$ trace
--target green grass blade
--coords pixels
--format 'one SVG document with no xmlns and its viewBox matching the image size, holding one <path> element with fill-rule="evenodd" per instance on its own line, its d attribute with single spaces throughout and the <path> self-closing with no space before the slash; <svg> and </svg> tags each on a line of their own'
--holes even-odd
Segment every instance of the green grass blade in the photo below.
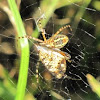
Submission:
<svg viewBox="0 0 100 100">
<path fill-rule="evenodd" d="M 88 74 L 86 76 L 89 84 L 91 87 L 91 88 L 99 97 L 100 99 L 100 84 L 92 75 Z"/>
<path fill-rule="evenodd" d="M 15 100 L 23 100 L 24 98 L 25 91 L 27 80 L 28 69 L 29 61 L 29 47 L 28 42 L 26 38 L 21 39 L 18 41 L 20 41 L 21 49 L 21 60 L 20 65 L 19 76 L 18 80 L 17 91 Z M 26 35 L 24 27 L 19 13 L 18 9 L 16 5 L 15 0 L 8 0 L 9 5 L 13 15 L 16 27 L 17 33 L 18 33 L 18 37 L 22 37 L 22 36 Z"/>
</svg>

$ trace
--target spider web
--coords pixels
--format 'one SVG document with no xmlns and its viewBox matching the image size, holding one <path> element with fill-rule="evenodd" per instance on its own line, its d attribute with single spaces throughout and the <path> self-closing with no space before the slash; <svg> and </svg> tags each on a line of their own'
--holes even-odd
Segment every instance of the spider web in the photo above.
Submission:
<svg viewBox="0 0 100 100">
<path fill-rule="evenodd" d="M 46 32 L 46 35 L 45 33 L 47 39 L 51 37 L 59 28 L 69 23 L 72 27 L 72 33 L 68 34 L 67 35 L 68 31 L 67 29 L 60 33 L 68 36 L 70 40 L 69 41 L 61 50 L 70 54 L 71 56 L 71 64 L 66 61 L 67 65 L 66 73 L 64 74 L 68 75 L 59 80 L 54 77 L 50 73 L 45 67 L 39 60 L 38 53 L 34 50 L 34 46 L 31 46 L 30 61 L 28 77 L 28 83 L 26 91 L 34 95 L 34 97 L 38 100 L 44 100 L 46 99 L 51 100 L 55 100 L 59 99 L 64 100 L 62 99 L 69 100 L 94 100 L 94 99 L 98 100 L 98 98 L 91 90 L 86 78 L 86 74 L 88 74 L 88 73 L 92 75 L 96 78 L 98 78 L 100 73 L 99 74 L 100 68 L 99 69 L 100 61 L 100 55 L 98 43 L 98 38 L 95 37 L 100 35 L 96 34 L 99 32 L 98 27 L 98 23 L 94 20 L 99 21 L 100 12 L 92 8 L 92 2 L 91 2 L 88 7 L 83 6 L 83 3 L 72 3 L 71 5 L 65 6 L 56 10 L 54 14 L 53 14 L 45 28 Z M 19 53 L 16 49 L 16 46 L 15 41 L 16 41 L 15 37 L 15 33 L 16 33 L 7 17 L 6 13 L 1 10 L 0 15 L 4 17 L 4 21 L 1 21 L 0 30 L 0 55 L 1 55 L 0 59 L 0 63 L 10 74 L 14 68 L 15 70 L 15 74 L 11 76 L 16 80 L 17 80 L 18 74 L 19 60 L 20 50 Z M 26 19 L 30 18 L 32 14 L 36 12 L 36 10 L 39 10 L 40 3 L 41 2 L 37 0 L 33 2 L 32 0 L 22 0 L 21 5 L 21 11 L 20 11 L 23 21 L 24 19 L 26 29 L 26 30 L 29 36 L 35 28 L 36 27 L 35 22 L 41 15 L 46 14 L 40 10 L 40 13 L 35 15 L 35 16 L 34 20 L 25 20 Z M 86 10 L 84 14 L 80 19 L 79 23 L 74 21 L 75 17 L 75 16 L 79 10 L 80 9 Z M 36 69 L 37 65 L 39 68 L 39 82 L 37 85 L 36 76 Z M 39 39 L 43 39 L 41 34 L 40 33 L 39 38 Z M 33 44 L 33 40 L 29 40 L 31 44 Z"/>
</svg>

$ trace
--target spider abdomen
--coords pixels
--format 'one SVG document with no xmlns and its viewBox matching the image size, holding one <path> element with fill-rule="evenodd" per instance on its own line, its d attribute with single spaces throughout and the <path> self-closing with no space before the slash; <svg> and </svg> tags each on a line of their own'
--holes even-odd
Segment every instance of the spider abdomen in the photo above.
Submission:
<svg viewBox="0 0 100 100">
<path fill-rule="evenodd" d="M 50 73 L 58 79 L 62 78 L 63 77 L 65 72 L 66 72 L 66 58 L 56 50 L 53 49 L 53 50 L 50 48 L 43 46 L 39 45 L 35 45 L 39 54 L 39 57 L 41 61 Z"/>
</svg>

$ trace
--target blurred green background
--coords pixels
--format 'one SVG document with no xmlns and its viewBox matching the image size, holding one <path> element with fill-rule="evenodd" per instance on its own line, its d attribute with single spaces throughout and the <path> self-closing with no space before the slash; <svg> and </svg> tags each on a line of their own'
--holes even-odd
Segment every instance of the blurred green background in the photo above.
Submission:
<svg viewBox="0 0 100 100">
<path fill-rule="evenodd" d="M 16 2 L 18 9 L 14 8 L 16 5 L 10 1 L 13 1 L 11 0 L 0 0 L 0 100 L 15 100 L 13 99 L 19 100 L 24 97 L 24 100 L 71 100 L 67 98 L 71 98 L 73 100 L 100 100 L 100 44 L 100 27 L 99 29 L 100 23 L 100 1 L 98 0 L 61 0 L 63 1 L 57 0 L 16 0 Z M 20 41 L 19 42 L 18 37 L 23 36 L 24 29 L 23 26 L 24 24 L 27 35 L 30 35 L 36 38 L 38 38 L 43 39 L 40 33 L 37 29 L 36 23 L 35 22 L 44 14 L 46 17 L 46 19 L 42 21 L 42 26 L 45 27 L 47 33 L 46 37 L 48 38 L 53 34 L 61 27 L 68 24 L 71 25 L 73 31 L 71 35 L 70 37 L 69 35 L 70 41 L 66 47 L 62 49 L 66 52 L 68 52 L 67 48 L 71 51 L 71 55 L 73 60 L 75 61 L 75 65 L 76 69 L 72 68 L 74 66 L 70 64 L 68 64 L 68 70 L 69 72 L 66 72 L 66 74 L 70 75 L 70 71 L 75 75 L 70 77 L 73 77 L 77 75 L 80 76 L 83 80 L 83 85 L 82 83 L 77 81 L 78 80 L 72 80 L 68 79 L 60 80 L 52 79 L 51 75 L 48 71 L 44 71 L 45 69 L 42 63 L 40 61 L 39 67 L 40 65 L 40 70 L 39 84 L 37 84 L 35 74 L 36 67 L 37 65 L 38 59 L 37 55 L 34 50 L 33 41 L 29 41 L 29 46 L 27 50 L 30 49 L 30 59 L 25 52 L 24 54 L 23 51 L 23 44 L 26 43 L 24 40 Z M 79 61 L 74 57 L 79 57 L 81 52 L 84 53 L 83 59 L 79 58 L 78 59 Z M 12 8 L 15 13 L 15 22 L 13 19 L 14 14 L 13 16 L 11 9 L 10 11 L 12 5 Z M 21 57 L 22 52 L 26 57 L 23 62 Z M 27 88 L 20 85 L 23 83 L 27 84 Z M 86 86 L 89 87 L 86 83 L 89 83 L 91 88 L 86 88 Z M 64 30 L 64 34 L 67 34 L 68 30 Z M 20 13 L 20 16 L 17 15 L 17 9 Z M 23 69 L 28 67 L 29 72 L 27 75 L 27 69 Z M 23 94 L 25 90 L 25 96 L 23 95 L 21 94 L 23 89 Z M 22 26 L 21 22 L 20 17 L 22 18 L 23 24 Z M 65 89 L 68 85 L 68 90 L 65 90 Z M 64 92 L 61 91 L 64 87 Z M 17 24 L 16 20 L 17 21 L 20 22 Z M 85 74 L 81 75 L 81 72 Z M 61 90 L 59 90 L 59 87 L 61 87 Z M 28 81 L 23 79 L 27 79 L 29 80 Z M 29 67 L 28 64 L 28 60 L 29 62 Z M 86 78 L 84 75 L 87 75 Z M 18 83 L 18 79 L 19 81 L 19 86 Z M 73 48 L 71 47 L 75 47 L 75 49 Z M 27 65 L 24 64 L 27 63 Z M 74 50 L 77 49 L 79 50 Z M 24 51 L 27 52 L 29 51 Z M 21 66 L 22 63 L 22 68 Z M 42 79 L 41 77 L 42 74 Z M 55 90 L 56 87 L 56 92 Z M 83 92 L 86 91 L 88 92 Z M 28 78 L 27 77 L 28 74 Z"/>
</svg>

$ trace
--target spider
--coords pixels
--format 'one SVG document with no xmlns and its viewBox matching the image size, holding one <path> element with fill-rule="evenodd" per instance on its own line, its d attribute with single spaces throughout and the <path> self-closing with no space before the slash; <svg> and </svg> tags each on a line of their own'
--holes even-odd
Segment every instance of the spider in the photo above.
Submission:
<svg viewBox="0 0 100 100">
<path fill-rule="evenodd" d="M 62 31 L 63 30 L 66 28 L 68 28 L 72 31 L 70 27 L 70 25 L 67 25 L 60 28 L 53 36 L 48 39 L 46 39 L 45 33 L 46 35 L 45 29 L 42 28 L 41 21 L 43 18 L 43 16 L 39 18 L 36 24 L 37 24 L 37 25 L 39 29 L 42 33 L 43 39 L 45 40 L 41 40 L 30 36 L 24 36 L 27 37 L 25 38 L 32 39 L 38 42 L 39 43 L 34 43 L 34 44 L 39 55 L 39 58 L 42 63 L 43 63 L 46 68 L 55 78 L 60 79 L 63 77 L 66 71 L 66 59 L 69 62 L 71 62 L 71 55 L 60 50 L 62 48 L 68 43 L 69 39 L 66 35 L 60 34 Z M 36 73 L 38 73 L 38 70 L 36 70 Z M 36 77 L 38 78 L 38 74 Z M 24 38 L 23 36 L 22 38 Z"/>
</svg>

